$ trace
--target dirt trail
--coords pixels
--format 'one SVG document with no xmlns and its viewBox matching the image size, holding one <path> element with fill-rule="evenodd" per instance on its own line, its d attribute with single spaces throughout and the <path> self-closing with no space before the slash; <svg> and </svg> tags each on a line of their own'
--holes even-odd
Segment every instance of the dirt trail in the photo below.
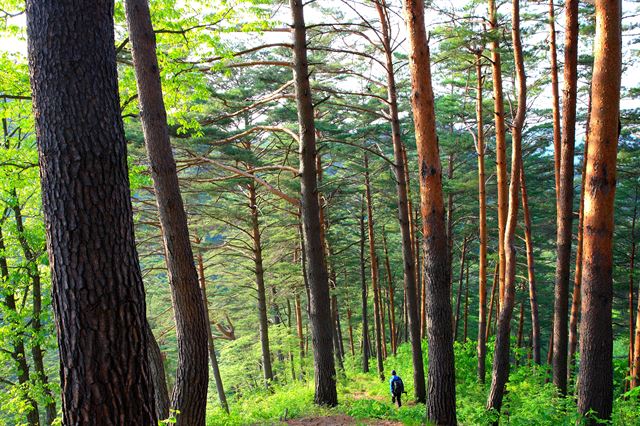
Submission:
<svg viewBox="0 0 640 426">
<path fill-rule="evenodd" d="M 285 424 L 295 426 L 352 426 L 356 425 L 379 426 L 397 426 L 402 425 L 402 423 L 388 420 L 362 419 L 355 419 L 352 417 L 345 415 L 333 415 L 335 416 L 317 417 L 312 417 L 290 420 Z"/>
</svg>

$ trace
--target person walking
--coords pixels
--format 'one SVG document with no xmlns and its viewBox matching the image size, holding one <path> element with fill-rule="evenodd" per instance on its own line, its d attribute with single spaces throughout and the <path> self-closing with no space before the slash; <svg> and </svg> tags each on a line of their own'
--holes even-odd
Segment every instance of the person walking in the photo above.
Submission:
<svg viewBox="0 0 640 426">
<path fill-rule="evenodd" d="M 397 375 L 395 370 L 392 370 L 391 375 L 390 384 L 390 388 L 392 396 L 392 403 L 397 403 L 398 407 L 402 406 L 401 398 L 403 393 L 406 393 L 404 389 L 404 385 L 402 379 Z"/>
</svg>

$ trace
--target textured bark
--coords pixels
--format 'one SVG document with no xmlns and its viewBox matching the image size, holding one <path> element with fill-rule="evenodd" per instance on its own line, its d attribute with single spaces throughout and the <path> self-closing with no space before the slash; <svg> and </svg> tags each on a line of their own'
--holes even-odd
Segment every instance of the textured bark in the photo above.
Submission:
<svg viewBox="0 0 640 426">
<path fill-rule="evenodd" d="M 445 215 L 442 188 L 442 173 L 436 129 L 433 92 L 431 78 L 429 46 L 425 28 L 423 0 L 405 0 L 405 6 L 409 47 L 409 66 L 411 74 L 412 93 L 411 98 L 418 155 L 424 254 L 425 262 L 424 272 L 426 293 L 426 321 L 428 345 L 428 379 L 427 420 L 440 425 L 456 424 L 455 383 L 455 373 L 452 332 L 452 315 Z"/>
<path fill-rule="evenodd" d="M 529 301 L 531 313 L 532 339 L 532 352 L 534 364 L 541 364 L 540 335 L 540 328 L 538 310 L 537 293 L 535 277 L 535 272 L 533 252 L 533 243 L 531 233 L 531 222 L 526 185 L 526 180 L 524 172 L 524 168 L 521 161 L 521 170 L 520 183 L 522 195 L 522 203 L 525 233 L 525 239 L 527 262 L 527 266 L 529 289 Z"/>
<path fill-rule="evenodd" d="M 621 0 L 596 0 L 596 28 L 594 48 L 594 69 L 592 83 L 592 109 L 590 121 L 585 198 L 583 254 L 582 303 L 582 320 L 580 326 L 580 362 L 578 382 L 578 410 L 583 416 L 592 411 L 599 419 L 608 420 L 611 415 L 613 396 L 613 380 L 612 357 L 613 347 L 612 324 L 612 248 L 614 217 L 614 203 L 616 179 L 616 158 L 618 141 L 619 103 L 621 80 Z M 587 424 L 595 424 L 595 419 L 588 419 Z"/>
<path fill-rule="evenodd" d="M 383 248 L 385 256 L 385 267 L 387 275 L 388 287 L 389 313 L 388 315 L 389 319 L 390 341 L 391 349 L 394 356 L 397 352 L 397 341 L 396 330 L 395 313 L 394 290 L 394 286 L 389 257 L 385 230 L 383 225 Z"/>
<path fill-rule="evenodd" d="M 577 73 L 578 51 L 578 0 L 568 0 L 566 4 L 565 44 L 562 130 L 560 170 L 557 222 L 557 255 L 554 306 L 554 322 L 553 381 L 562 395 L 566 394 L 567 386 L 568 326 L 568 294 L 570 274 L 572 234 L 573 204 L 574 191 L 573 187 L 575 135 L 577 88 L 578 77 Z"/>
<path fill-rule="evenodd" d="M 494 114 L 496 141 L 497 192 L 498 206 L 498 242 L 499 264 L 499 297 L 496 312 L 500 312 L 505 288 L 505 255 L 504 238 L 507 215 L 508 202 L 507 179 L 506 150 L 506 131 L 502 80 L 501 57 L 499 46 L 499 40 L 496 5 L 494 0 L 488 0 L 490 29 L 495 32 L 490 43 L 493 82 Z"/>
<path fill-rule="evenodd" d="M 229 414 L 229 409 L 220 372 L 215 349 L 215 344 L 211 330 L 209 312 L 209 308 L 206 285 L 206 278 L 204 269 L 204 265 L 202 253 L 198 252 L 197 257 L 199 281 L 199 284 L 202 295 L 202 302 L 204 307 L 206 319 L 208 325 L 207 330 L 207 339 L 208 343 L 209 359 L 212 369 L 219 401 L 223 409 Z"/>
<path fill-rule="evenodd" d="M 379 378 L 384 381 L 383 349 L 382 332 L 383 323 L 381 316 L 381 305 L 379 287 L 379 273 L 378 262 L 375 247 L 375 240 L 374 223 L 368 160 L 366 152 L 364 156 L 365 178 L 365 191 L 367 206 L 367 221 L 369 248 L 370 265 L 371 273 L 374 310 L 375 340 L 377 367 Z"/>
<path fill-rule="evenodd" d="M 632 378 L 630 386 L 632 389 L 640 385 L 640 288 L 637 297 L 638 302 L 637 303 L 636 317 L 635 330 L 634 345 L 633 362 L 633 369 Z"/>
<path fill-rule="evenodd" d="M 42 333 L 42 323 L 41 319 L 42 311 L 42 302 L 41 277 L 38 268 L 38 254 L 30 246 L 25 233 L 22 211 L 18 197 L 15 190 L 12 191 L 13 205 L 13 209 L 19 243 L 25 258 L 28 262 L 28 273 L 31 280 L 32 306 L 32 312 L 31 327 L 37 337 Z M 31 343 L 31 351 L 36 378 L 42 385 L 42 390 L 48 401 L 45 405 L 45 424 L 51 425 L 56 418 L 57 414 L 55 399 L 51 391 L 48 386 L 49 381 L 44 366 L 44 352 L 39 339 L 33 339 Z"/>
<path fill-rule="evenodd" d="M 14 349 L 9 351 L 9 354 L 15 364 L 17 378 L 20 385 L 27 387 L 30 379 L 30 369 L 27 360 L 24 341 L 22 335 L 19 334 L 10 339 Z M 5 256 L 6 247 L 4 241 L 4 236 L 1 225 L 5 218 L 4 215 L 0 219 L 0 276 L 2 284 L 9 283 L 9 272 L 7 260 Z M 27 424 L 31 425 L 40 425 L 38 403 L 26 394 L 24 395 L 27 407 L 25 407 Z M 8 311 L 12 312 L 18 317 L 14 292 L 8 289 L 4 291 L 4 298 L 3 303 Z M 13 327 L 20 328 L 22 324 L 15 324 Z"/>
<path fill-rule="evenodd" d="M 255 184 L 252 179 L 247 186 L 249 201 L 248 206 L 250 210 L 252 233 L 251 232 L 253 246 L 252 249 L 257 296 L 258 319 L 259 333 L 261 348 L 262 364 L 264 384 L 267 389 L 274 378 L 271 361 L 271 356 L 268 331 L 268 319 L 266 289 L 264 279 L 264 273 L 261 236 L 259 220 L 259 210 L 257 205 Z"/>
<path fill-rule="evenodd" d="M 303 10 L 303 2 L 299 0 L 290 0 L 292 15 L 293 58 L 296 101 L 298 113 L 300 149 L 301 216 L 303 227 L 303 236 L 305 244 L 306 272 L 310 290 L 309 311 L 314 357 L 315 389 L 315 404 L 334 406 L 337 404 L 336 374 L 332 342 L 334 333 L 331 317 L 329 286 L 320 233 L 321 227 L 317 194 L 316 148 L 315 125 L 307 56 L 306 31 Z"/>
<path fill-rule="evenodd" d="M 521 146 L 522 130 L 524 123 L 526 111 L 526 79 L 520 34 L 520 21 L 519 0 L 514 0 L 512 14 L 512 35 L 515 67 L 516 71 L 517 103 L 517 109 L 512 128 L 512 149 L 511 180 L 509 188 L 509 207 L 504 239 L 505 251 L 505 290 L 503 302 L 500 304 L 494 356 L 492 381 L 486 408 L 500 412 L 506 383 L 509 377 L 510 361 L 510 334 L 511 320 L 515 299 L 516 260 L 515 241 L 515 234 L 518 215 L 521 160 L 522 162 Z"/>
<path fill-rule="evenodd" d="M 478 170 L 479 227 L 478 291 L 478 298 L 479 302 L 477 352 L 478 358 L 478 365 L 477 372 L 479 380 L 483 384 L 485 380 L 486 364 L 486 310 L 487 250 L 486 209 L 486 192 L 485 185 L 486 181 L 485 172 L 485 145 L 482 104 L 483 100 L 483 84 L 482 65 L 481 61 L 482 55 L 482 51 L 476 52 L 476 79 L 477 83 L 476 92 L 476 116 L 477 126 L 476 147 Z"/>
<path fill-rule="evenodd" d="M 163 420 L 169 418 L 170 412 L 170 400 L 167 385 L 162 353 L 154 336 L 150 327 L 147 322 L 146 332 L 148 341 L 147 354 L 151 374 L 153 381 L 155 408 L 156 415 L 159 420 Z"/>
<path fill-rule="evenodd" d="M 178 364 L 171 405 L 177 412 L 177 425 L 204 425 L 205 419 L 208 384 L 206 320 L 190 241 L 186 215 L 179 186 L 176 167 L 170 142 L 156 50 L 156 43 L 147 0 L 125 0 L 125 6 L 138 92 L 141 120 L 158 210 L 174 310 L 178 345 Z"/>
<path fill-rule="evenodd" d="M 146 354 L 147 346 L 144 292 L 135 245 L 126 158 L 126 147 L 118 97 L 113 22 L 113 1 L 30 1 L 26 5 L 30 65 L 44 211 L 53 287 L 53 307 L 57 325 L 61 372 L 63 423 L 100 425 L 119 424 L 156 425 L 152 383 Z"/>
<path fill-rule="evenodd" d="M 368 326 L 368 289 L 366 281 L 365 264 L 365 218 L 365 197 L 362 197 L 361 203 L 360 222 L 360 269 L 361 291 L 361 304 L 362 326 L 362 368 L 364 373 L 369 372 L 369 364 L 370 350 Z"/>
</svg>

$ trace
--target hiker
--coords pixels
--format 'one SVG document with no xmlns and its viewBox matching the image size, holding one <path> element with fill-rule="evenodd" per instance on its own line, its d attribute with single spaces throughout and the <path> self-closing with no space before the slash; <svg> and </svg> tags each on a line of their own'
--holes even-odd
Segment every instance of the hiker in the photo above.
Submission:
<svg viewBox="0 0 640 426">
<path fill-rule="evenodd" d="M 391 392 L 392 396 L 392 403 L 397 402 L 399 408 L 402 406 L 401 399 L 402 394 L 405 393 L 404 386 L 402 379 L 397 375 L 395 370 L 392 370 L 391 374 L 390 385 Z"/>
</svg>

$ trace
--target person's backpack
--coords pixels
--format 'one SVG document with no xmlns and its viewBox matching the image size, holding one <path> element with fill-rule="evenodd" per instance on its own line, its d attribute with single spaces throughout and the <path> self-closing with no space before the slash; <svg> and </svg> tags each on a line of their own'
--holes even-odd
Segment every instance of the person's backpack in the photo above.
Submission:
<svg viewBox="0 0 640 426">
<path fill-rule="evenodd" d="M 399 377 L 397 375 L 393 382 L 393 393 L 397 395 L 402 394 L 404 391 L 404 385 L 402 379 Z"/>
</svg>

